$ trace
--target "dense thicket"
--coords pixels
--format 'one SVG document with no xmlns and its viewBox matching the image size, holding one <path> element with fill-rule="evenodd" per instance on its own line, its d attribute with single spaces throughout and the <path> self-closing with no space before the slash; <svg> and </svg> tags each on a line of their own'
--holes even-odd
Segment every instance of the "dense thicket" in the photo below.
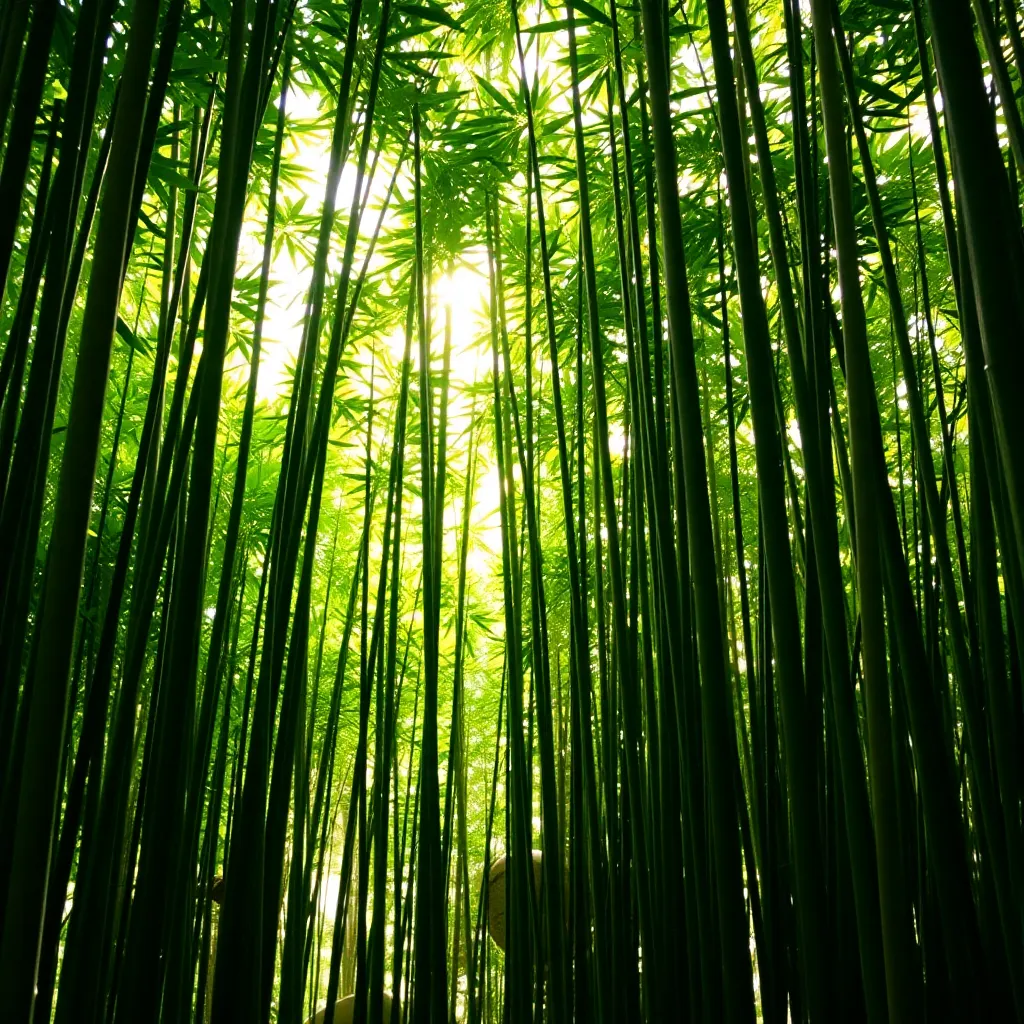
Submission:
<svg viewBox="0 0 1024 1024">
<path fill-rule="evenodd" d="M 24 1023 L 301 1022 L 344 998 L 356 1022 L 827 1021 L 1024 1020 L 1024 355 L 1024 40 L 1014 0 L 584 2 L 329 0 L 0 0 L 0 1019 Z"/>
</svg>

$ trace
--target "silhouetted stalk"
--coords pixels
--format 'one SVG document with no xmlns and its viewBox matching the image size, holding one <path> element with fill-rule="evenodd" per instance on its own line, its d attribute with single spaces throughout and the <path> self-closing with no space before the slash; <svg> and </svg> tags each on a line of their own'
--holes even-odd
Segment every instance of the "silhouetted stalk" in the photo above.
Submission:
<svg viewBox="0 0 1024 1024">
<path fill-rule="evenodd" d="M 55 814 L 56 786 L 64 735 L 70 666 L 109 363 L 121 286 L 120 266 L 129 227 L 129 208 L 126 197 L 135 174 L 139 124 L 142 117 L 149 76 L 149 51 L 156 31 L 157 3 L 137 0 L 131 23 L 131 42 L 124 74 L 125 90 L 134 93 L 119 105 L 96 245 L 97 268 L 91 277 L 58 492 L 57 514 L 50 541 L 49 566 L 79 567 L 73 584 L 51 582 L 44 594 L 38 627 L 40 639 L 30 702 L 20 713 L 30 716 L 24 767 L 0 958 L 0 1000 L 14 1014 L 28 1019 L 31 1015 Z M 59 707 L 60 728 L 54 729 L 49 716 Z"/>
<path fill-rule="evenodd" d="M 736 828 L 733 760 L 736 756 L 734 722 L 722 645 L 709 501 L 704 481 L 706 477 L 688 287 L 686 273 L 669 102 L 670 84 L 664 58 L 665 39 L 661 8 L 654 0 L 644 0 L 642 7 L 645 49 L 650 83 L 652 123 L 658 186 L 658 204 L 664 259 L 674 389 L 673 406 L 679 426 L 680 451 L 684 478 L 688 560 L 695 594 L 695 621 L 702 686 L 702 718 L 707 762 L 710 814 L 716 870 L 715 892 L 722 941 L 723 969 L 728 980 L 723 993 L 727 1021 L 753 1021 L 753 996 L 747 919 L 742 897 L 740 846 Z"/>
</svg>

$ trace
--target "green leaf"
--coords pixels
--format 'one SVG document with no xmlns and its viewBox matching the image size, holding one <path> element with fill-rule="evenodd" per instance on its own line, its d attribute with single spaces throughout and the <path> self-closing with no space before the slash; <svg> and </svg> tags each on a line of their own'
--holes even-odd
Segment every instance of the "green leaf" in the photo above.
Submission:
<svg viewBox="0 0 1024 1024">
<path fill-rule="evenodd" d="M 150 354 L 151 349 L 143 340 L 139 338 L 119 315 L 116 322 L 116 333 L 132 348 L 138 352 L 146 355 Z"/>
<path fill-rule="evenodd" d="M 400 12 L 438 25 L 442 25 L 461 32 L 464 27 L 442 7 L 436 4 L 417 4 L 401 3 L 394 5 L 394 9 Z"/>
<path fill-rule="evenodd" d="M 611 21 L 608 15 L 605 14 L 586 0 L 570 0 L 573 9 L 593 21 L 611 28 Z"/>
</svg>

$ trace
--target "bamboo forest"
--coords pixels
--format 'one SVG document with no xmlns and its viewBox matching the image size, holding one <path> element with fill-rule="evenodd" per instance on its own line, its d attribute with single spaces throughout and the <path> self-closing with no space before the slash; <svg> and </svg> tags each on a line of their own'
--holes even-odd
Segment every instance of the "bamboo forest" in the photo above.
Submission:
<svg viewBox="0 0 1024 1024">
<path fill-rule="evenodd" d="M 1024 1021 L 1024 9 L 1011 0 L 0 0 L 0 1020 L 7 1024 L 789 1024 Z"/>
</svg>

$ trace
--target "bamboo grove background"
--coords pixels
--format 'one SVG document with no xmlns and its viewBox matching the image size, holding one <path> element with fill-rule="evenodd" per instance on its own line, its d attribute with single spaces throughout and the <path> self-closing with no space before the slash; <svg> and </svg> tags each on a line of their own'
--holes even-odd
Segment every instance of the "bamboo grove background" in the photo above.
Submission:
<svg viewBox="0 0 1024 1024">
<path fill-rule="evenodd" d="M 1024 617 L 1024 242 L 1022 227 L 1024 41 L 1014 0 L 584 2 L 317 0 L 0 0 L 0 1018 L 12 1022 L 298 1022 L 352 992 L 357 1022 L 1024 1020 L 1024 712 L 1020 633 Z M 488 935 L 490 898 L 506 901 L 505 952 Z M 504 891 L 485 882 L 504 855 Z"/>
</svg>

